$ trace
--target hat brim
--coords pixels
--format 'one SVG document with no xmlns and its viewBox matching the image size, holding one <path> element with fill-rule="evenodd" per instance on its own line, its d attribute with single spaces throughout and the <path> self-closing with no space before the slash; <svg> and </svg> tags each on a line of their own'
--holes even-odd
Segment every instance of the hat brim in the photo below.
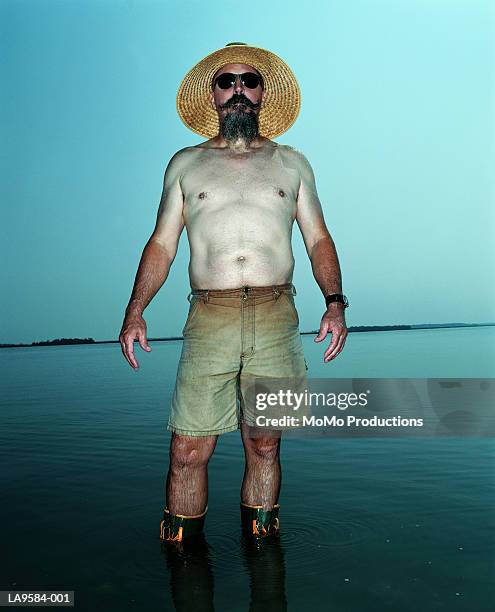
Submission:
<svg viewBox="0 0 495 612">
<path fill-rule="evenodd" d="M 258 71 L 263 78 L 266 98 L 259 114 L 259 134 L 267 138 L 273 138 L 287 131 L 297 119 L 301 104 L 301 94 L 296 78 L 289 66 L 279 57 L 268 50 L 243 44 L 233 44 L 213 52 L 200 61 L 186 74 L 179 87 L 176 101 L 177 111 L 184 124 L 194 132 L 206 138 L 212 138 L 219 133 L 218 113 L 212 108 L 209 98 L 213 76 L 222 66 L 231 63 L 249 64 Z"/>
</svg>

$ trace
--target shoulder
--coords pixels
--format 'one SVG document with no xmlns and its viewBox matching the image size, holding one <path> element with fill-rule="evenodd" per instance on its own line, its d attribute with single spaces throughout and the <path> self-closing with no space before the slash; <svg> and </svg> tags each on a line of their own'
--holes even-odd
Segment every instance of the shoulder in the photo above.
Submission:
<svg viewBox="0 0 495 612">
<path fill-rule="evenodd" d="M 293 146 L 284 144 L 282 145 L 278 145 L 281 154 L 285 156 L 301 167 L 305 167 L 310 166 L 308 159 L 302 151 Z"/>
<path fill-rule="evenodd" d="M 188 162 L 193 156 L 198 154 L 198 149 L 194 146 L 189 146 L 178 150 L 174 154 L 170 159 L 169 164 L 178 165 Z"/>
<path fill-rule="evenodd" d="M 314 179 L 314 175 L 312 167 L 307 157 L 302 151 L 291 145 L 278 145 L 281 154 L 284 158 L 285 163 L 296 169 L 299 173 L 300 177 L 310 180 Z"/>
<path fill-rule="evenodd" d="M 166 167 L 166 175 L 180 175 L 184 173 L 193 158 L 198 155 L 198 149 L 192 146 L 188 146 L 190 147 L 185 147 L 175 152 L 169 160 Z"/>
</svg>

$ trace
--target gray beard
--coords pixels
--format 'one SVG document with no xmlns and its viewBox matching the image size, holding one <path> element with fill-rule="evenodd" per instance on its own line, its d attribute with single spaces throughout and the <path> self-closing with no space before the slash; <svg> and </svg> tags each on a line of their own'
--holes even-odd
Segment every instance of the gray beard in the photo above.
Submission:
<svg viewBox="0 0 495 612">
<path fill-rule="evenodd" d="M 241 139 L 248 143 L 255 139 L 258 135 L 258 118 L 254 112 L 246 112 L 242 110 L 235 110 L 225 115 L 221 121 L 220 126 L 220 132 L 225 140 L 234 142 Z"/>
</svg>

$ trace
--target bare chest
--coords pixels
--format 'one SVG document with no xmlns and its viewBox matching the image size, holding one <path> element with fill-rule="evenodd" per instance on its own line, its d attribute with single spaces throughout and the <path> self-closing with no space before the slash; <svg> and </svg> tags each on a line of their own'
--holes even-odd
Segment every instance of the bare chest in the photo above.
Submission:
<svg viewBox="0 0 495 612">
<path fill-rule="evenodd" d="M 265 211 L 294 219 L 296 212 L 296 202 L 299 185 L 299 175 L 296 169 L 288 167 L 277 150 L 264 153 L 230 156 L 216 150 L 210 151 L 206 150 L 199 153 L 191 162 L 182 177 L 181 184 L 184 195 L 184 215 L 187 224 L 192 223 L 200 218 L 205 221 L 208 216 L 213 219 L 227 210 L 240 214 L 252 214 L 257 211 L 261 214 Z"/>
</svg>

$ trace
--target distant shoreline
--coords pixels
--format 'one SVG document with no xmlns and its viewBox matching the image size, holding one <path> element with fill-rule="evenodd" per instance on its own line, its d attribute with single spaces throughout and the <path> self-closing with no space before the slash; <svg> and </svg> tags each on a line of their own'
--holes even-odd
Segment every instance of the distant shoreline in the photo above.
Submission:
<svg viewBox="0 0 495 612">
<path fill-rule="evenodd" d="M 376 331 L 396 331 L 426 329 L 445 329 L 471 327 L 480 327 L 495 326 L 495 323 L 440 323 L 436 324 L 391 325 L 359 326 L 351 326 L 347 329 L 350 333 Z M 82 344 L 98 344 L 119 343 L 119 340 L 103 340 L 97 341 L 92 338 L 62 338 L 58 339 L 36 342 L 25 344 L 0 343 L 0 348 L 34 347 L 43 346 L 77 345 Z M 182 335 L 177 337 L 155 338 L 148 338 L 148 342 L 167 341 L 183 340 Z M 314 331 L 300 332 L 302 335 L 317 335 L 320 330 L 312 330 Z"/>
</svg>

